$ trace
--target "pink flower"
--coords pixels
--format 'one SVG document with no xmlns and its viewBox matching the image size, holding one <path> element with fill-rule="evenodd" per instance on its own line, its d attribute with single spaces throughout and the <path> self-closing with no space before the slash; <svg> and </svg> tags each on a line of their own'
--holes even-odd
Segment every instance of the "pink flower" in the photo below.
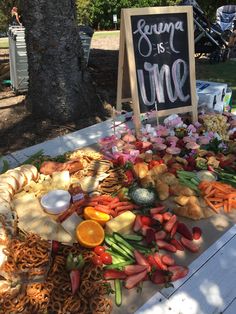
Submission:
<svg viewBox="0 0 236 314">
<path fill-rule="evenodd" d="M 137 141 L 136 140 L 136 139 L 134 135 L 132 134 L 127 134 L 123 136 L 122 139 L 124 141 L 129 143 Z"/>
<path fill-rule="evenodd" d="M 169 147 L 166 149 L 166 151 L 167 153 L 173 155 L 178 155 L 181 151 L 181 149 L 177 147 L 173 146 Z"/>
<path fill-rule="evenodd" d="M 195 142 L 189 142 L 186 144 L 186 148 L 189 149 L 193 149 L 191 150 L 197 149 L 201 146 Z"/>
<path fill-rule="evenodd" d="M 163 144 L 159 143 L 161 144 L 157 144 L 157 143 L 153 145 L 153 148 L 159 151 L 165 150 L 167 147 L 167 145 Z"/>
<path fill-rule="evenodd" d="M 165 126 L 159 125 L 157 128 L 157 135 L 159 136 L 163 136 L 164 137 L 168 136 L 169 132 L 169 131 Z"/>
<path fill-rule="evenodd" d="M 196 142 L 196 139 L 193 137 L 189 136 L 185 136 L 183 139 L 184 142 L 187 143 Z"/>
<path fill-rule="evenodd" d="M 164 142 L 164 139 L 160 137 L 151 137 L 150 140 L 152 143 L 161 144 Z"/>
<path fill-rule="evenodd" d="M 190 124 L 187 128 L 188 131 L 194 133 L 196 132 L 196 127 L 195 129 L 194 125 Z"/>
<path fill-rule="evenodd" d="M 198 121 L 194 123 L 194 126 L 197 128 L 201 127 L 201 125 Z"/>
<path fill-rule="evenodd" d="M 210 142 L 210 138 L 206 136 L 200 136 L 199 139 L 199 144 L 202 145 L 206 145 Z"/>
<path fill-rule="evenodd" d="M 169 142 L 172 143 L 176 143 L 178 141 L 178 137 L 174 136 L 169 136 L 165 139 Z"/>
</svg>

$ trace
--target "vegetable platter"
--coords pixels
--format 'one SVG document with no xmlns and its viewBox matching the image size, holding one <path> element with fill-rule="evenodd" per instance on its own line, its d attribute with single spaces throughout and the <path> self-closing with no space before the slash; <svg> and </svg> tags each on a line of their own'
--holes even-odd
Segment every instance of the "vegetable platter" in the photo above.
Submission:
<svg viewBox="0 0 236 314">
<path fill-rule="evenodd" d="M 228 114 L 200 115 L 199 122 L 193 125 L 175 115 L 168 117 L 162 124 L 155 127 L 148 124 L 143 127 L 138 139 L 129 128 L 125 132 L 99 139 L 100 151 L 90 149 L 73 151 L 57 157 L 45 156 L 41 150 L 16 168 L 7 170 L 7 164 L 0 178 L 0 252 L 1 256 L 0 275 L 0 304 L 6 314 L 16 308 L 18 312 L 31 313 L 125 313 L 133 313 L 153 295 L 158 291 L 170 287 L 174 289 L 177 282 L 187 280 L 190 263 L 199 256 L 229 228 L 236 223 L 236 194 L 236 121 L 234 117 Z M 49 214 L 40 204 L 47 194 L 55 190 L 66 191 L 70 196 L 70 203 L 57 215 L 53 209 Z M 22 251 L 23 246 L 32 256 L 32 263 L 27 262 Z M 37 239 L 38 249 L 30 252 L 30 239 Z M 27 283 L 23 278 L 15 276 L 21 268 L 27 273 Z M 45 266 L 44 276 L 35 276 L 35 271 L 42 272 L 41 265 Z M 60 198 L 54 201 L 60 205 Z M 50 259 L 48 255 L 48 248 L 50 248 Z"/>
</svg>

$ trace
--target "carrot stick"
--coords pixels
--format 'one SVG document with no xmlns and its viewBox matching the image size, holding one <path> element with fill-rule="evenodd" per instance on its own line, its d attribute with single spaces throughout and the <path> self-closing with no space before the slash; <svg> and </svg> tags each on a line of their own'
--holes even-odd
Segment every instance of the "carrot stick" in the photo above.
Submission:
<svg viewBox="0 0 236 314">
<path fill-rule="evenodd" d="M 209 184 L 204 191 L 204 195 L 208 195 L 211 191 L 212 189 L 212 185 Z"/>
<path fill-rule="evenodd" d="M 222 198 L 220 197 L 208 197 L 207 195 L 208 200 L 212 202 L 214 201 L 215 202 L 221 202 L 222 200 Z"/>
<path fill-rule="evenodd" d="M 213 194 L 217 191 L 216 190 L 214 187 L 208 194 L 205 195 L 209 198 L 209 196 L 215 195 Z"/>
<path fill-rule="evenodd" d="M 219 209 L 218 209 L 209 201 L 207 197 L 204 197 L 204 199 L 208 205 L 210 207 L 217 213 L 219 213 Z"/>
<path fill-rule="evenodd" d="M 232 208 L 232 198 L 229 198 L 228 201 L 228 212 L 231 212 Z"/>
<path fill-rule="evenodd" d="M 205 181 L 201 181 L 198 186 L 199 189 L 206 189 L 206 188 L 209 184 L 209 182 Z"/>
<path fill-rule="evenodd" d="M 236 200 L 232 199 L 231 205 L 233 209 L 236 209 Z"/>
<path fill-rule="evenodd" d="M 220 192 L 216 192 L 214 196 L 219 198 L 223 199 L 227 196 L 225 194 Z"/>
<path fill-rule="evenodd" d="M 232 194 L 232 192 L 227 195 L 227 198 L 236 198 L 236 191 L 234 192 Z"/>
<path fill-rule="evenodd" d="M 226 214 L 228 210 L 227 201 L 227 199 L 226 201 L 225 199 L 223 209 Z"/>
<path fill-rule="evenodd" d="M 218 209 L 219 208 L 223 207 L 224 203 L 222 202 L 224 201 L 220 202 L 216 204 L 214 204 L 214 207 Z"/>
</svg>

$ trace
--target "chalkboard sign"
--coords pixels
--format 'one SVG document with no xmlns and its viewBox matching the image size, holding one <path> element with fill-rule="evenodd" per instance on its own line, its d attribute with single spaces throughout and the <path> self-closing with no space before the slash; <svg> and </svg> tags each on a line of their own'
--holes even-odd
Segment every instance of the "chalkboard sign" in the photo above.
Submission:
<svg viewBox="0 0 236 314">
<path fill-rule="evenodd" d="M 158 116 L 164 116 L 174 113 L 179 113 L 192 112 L 193 120 L 197 120 L 196 85 L 194 55 L 193 15 L 191 6 L 175 6 L 173 7 L 164 7 L 129 9 L 123 9 L 121 19 L 120 49 L 119 56 L 118 81 L 117 92 L 117 108 L 120 109 L 122 102 L 127 101 L 127 97 L 123 98 L 123 95 L 130 94 L 133 110 L 137 120 L 141 113 L 153 110 L 157 110 Z M 123 82 L 125 77 L 129 77 L 130 84 L 124 86 Z M 127 86 L 130 86 L 130 93 L 127 93 Z M 127 70 L 125 64 L 129 64 Z"/>
</svg>

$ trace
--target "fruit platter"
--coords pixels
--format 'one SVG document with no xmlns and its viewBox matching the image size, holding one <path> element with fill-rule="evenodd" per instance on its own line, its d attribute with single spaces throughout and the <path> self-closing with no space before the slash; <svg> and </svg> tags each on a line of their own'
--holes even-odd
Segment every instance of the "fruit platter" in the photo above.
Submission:
<svg viewBox="0 0 236 314">
<path fill-rule="evenodd" d="M 188 120 L 175 115 L 170 116 L 156 126 L 145 123 L 138 136 L 129 128 L 104 138 L 100 138 L 97 146 L 78 149 L 55 157 L 48 156 L 41 151 L 31 156 L 15 168 L 2 170 L 0 177 L 0 313 L 114 313 L 133 313 L 158 291 L 177 287 L 178 283 L 188 279 L 189 265 L 236 222 L 236 118 L 229 113 L 217 114 L 200 114 L 198 122 L 193 124 Z"/>
</svg>

